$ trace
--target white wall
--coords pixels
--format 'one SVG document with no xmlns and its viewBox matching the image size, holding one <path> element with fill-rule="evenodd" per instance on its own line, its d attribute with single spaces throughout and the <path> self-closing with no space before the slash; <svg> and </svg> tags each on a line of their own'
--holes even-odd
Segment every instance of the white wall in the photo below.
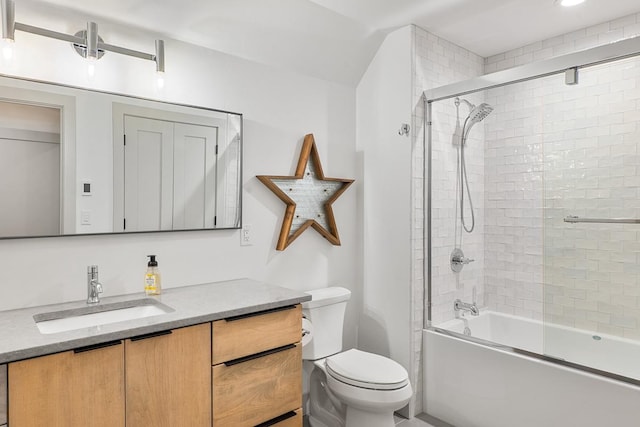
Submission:
<svg viewBox="0 0 640 427">
<path fill-rule="evenodd" d="M 146 254 L 157 253 L 165 288 L 243 277 L 247 277 L 301 290 L 337 284 L 356 289 L 359 281 L 358 267 L 360 244 L 358 237 L 357 195 L 361 182 L 357 181 L 333 206 L 342 243 L 340 247 L 330 245 L 319 234 L 310 229 L 283 253 L 274 250 L 285 206 L 255 178 L 256 174 L 293 174 L 305 133 L 314 133 L 326 176 L 351 178 L 356 177 L 355 132 L 355 90 L 351 88 L 261 65 L 173 40 L 166 40 L 166 81 L 164 91 L 156 90 L 153 63 L 109 53 L 97 63 L 95 78 L 88 79 L 84 62 L 66 43 L 16 31 L 15 53 L 11 63 L 0 62 L 1 73 L 244 113 L 244 223 L 252 225 L 254 245 L 240 247 L 240 231 L 185 232 L 10 240 L 0 241 L 0 310 L 86 298 L 86 265 L 98 264 L 106 296 L 141 291 Z M 30 10 L 25 3 L 16 9 L 18 21 L 69 33 L 85 26 L 89 18 L 40 5 Z M 99 25 L 101 35 L 107 42 L 145 51 L 153 51 L 153 40 L 161 37 L 93 18 Z M 355 309 L 349 308 L 345 342 L 352 345 L 355 341 Z M 81 169 L 77 177 L 88 178 L 86 170 Z"/>
<path fill-rule="evenodd" d="M 362 155 L 364 188 L 363 197 L 363 228 L 364 258 L 363 306 L 358 328 L 358 347 L 366 351 L 370 351 L 390 357 L 400 363 L 411 372 L 411 307 L 410 277 L 411 273 L 410 230 L 411 208 L 410 190 L 411 180 L 411 138 L 397 134 L 402 123 L 411 123 L 411 105 L 412 27 L 404 27 L 388 35 L 364 75 L 357 89 L 357 149 Z"/>
</svg>

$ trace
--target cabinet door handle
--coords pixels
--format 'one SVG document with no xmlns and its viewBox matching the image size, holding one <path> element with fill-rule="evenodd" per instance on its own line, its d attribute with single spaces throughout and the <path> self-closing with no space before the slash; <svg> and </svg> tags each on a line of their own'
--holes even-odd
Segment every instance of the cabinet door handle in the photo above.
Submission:
<svg viewBox="0 0 640 427">
<path fill-rule="evenodd" d="M 155 332 L 152 333 L 141 335 L 134 337 L 130 338 L 131 342 L 152 338 L 172 334 L 172 330 L 167 330 L 163 331 Z"/>
<path fill-rule="evenodd" d="M 274 354 L 279 352 L 284 351 L 295 348 L 297 346 L 294 344 L 291 344 L 272 349 L 251 355 L 235 359 L 223 363 L 228 367 L 263 357 Z"/>
<path fill-rule="evenodd" d="M 116 341 L 112 341 L 91 345 L 74 349 L 74 353 L 81 353 L 90 351 L 104 348 L 117 345 L 119 345 L 123 342 L 120 340 L 114 340 Z"/>
<path fill-rule="evenodd" d="M 284 414 L 255 426 L 256 427 L 269 427 L 279 423 L 283 421 L 296 416 L 297 415 L 295 411 L 291 411 L 289 412 Z"/>
<path fill-rule="evenodd" d="M 291 306 L 279 307 L 275 308 L 241 315 L 229 317 L 224 319 L 226 322 L 231 322 L 248 318 L 281 311 L 290 310 L 296 308 L 296 305 L 289 305 Z"/>
</svg>

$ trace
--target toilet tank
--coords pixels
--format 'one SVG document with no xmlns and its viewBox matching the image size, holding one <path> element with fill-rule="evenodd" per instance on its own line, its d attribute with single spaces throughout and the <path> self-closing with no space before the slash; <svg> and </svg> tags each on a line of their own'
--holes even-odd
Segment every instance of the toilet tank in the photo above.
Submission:
<svg viewBox="0 0 640 427">
<path fill-rule="evenodd" d="M 342 351 L 343 324 L 346 306 L 351 294 L 348 289 L 340 287 L 330 287 L 305 292 L 312 296 L 312 300 L 302 303 L 303 317 L 312 322 L 312 338 L 310 342 L 303 346 L 303 359 L 308 360 L 315 360 L 333 355 Z"/>
</svg>

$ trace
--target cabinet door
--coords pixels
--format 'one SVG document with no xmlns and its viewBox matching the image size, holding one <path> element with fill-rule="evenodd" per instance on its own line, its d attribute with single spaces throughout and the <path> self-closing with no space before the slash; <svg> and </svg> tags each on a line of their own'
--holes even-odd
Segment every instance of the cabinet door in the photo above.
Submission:
<svg viewBox="0 0 640 427">
<path fill-rule="evenodd" d="M 210 323 L 198 325 L 129 339 L 125 341 L 126 389 L 126 427 L 190 427 L 211 426 L 211 328 Z"/>
<path fill-rule="evenodd" d="M 300 408 L 302 403 L 302 354 L 301 343 L 238 359 L 213 366 L 213 403 L 214 427 L 251 427 Z M 283 423 L 284 426 L 292 424 Z"/>
<path fill-rule="evenodd" d="M 9 364 L 8 374 L 9 382 L 9 423 L 12 427 L 73 426 L 124 426 L 124 359 L 123 346 L 119 340 L 105 347 L 89 347 L 12 363 Z"/>
</svg>

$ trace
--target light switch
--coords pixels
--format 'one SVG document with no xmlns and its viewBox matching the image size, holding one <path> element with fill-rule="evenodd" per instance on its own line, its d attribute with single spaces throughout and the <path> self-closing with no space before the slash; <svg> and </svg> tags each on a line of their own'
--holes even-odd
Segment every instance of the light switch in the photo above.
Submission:
<svg viewBox="0 0 640 427">
<path fill-rule="evenodd" d="M 91 225 L 91 211 L 89 210 L 82 210 L 81 213 L 81 225 Z"/>
</svg>

